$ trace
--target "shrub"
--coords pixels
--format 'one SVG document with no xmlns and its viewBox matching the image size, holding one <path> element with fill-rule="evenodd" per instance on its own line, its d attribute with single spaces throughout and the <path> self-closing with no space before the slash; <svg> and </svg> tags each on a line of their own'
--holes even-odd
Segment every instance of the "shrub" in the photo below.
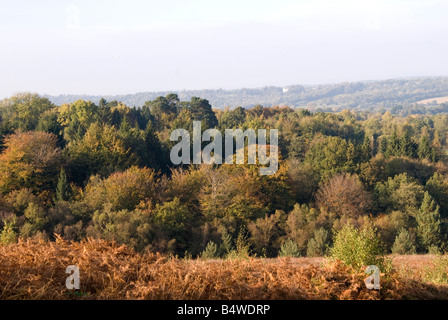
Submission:
<svg viewBox="0 0 448 320">
<path fill-rule="evenodd" d="M 245 259 L 249 257 L 250 255 L 250 245 L 248 241 L 246 236 L 245 236 L 243 231 L 240 231 L 237 238 L 235 242 L 235 249 L 231 250 L 230 251 L 225 258 L 230 259 Z"/>
<path fill-rule="evenodd" d="M 377 234 L 375 229 L 369 226 L 362 229 L 355 229 L 352 225 L 348 224 L 335 234 L 334 241 L 334 245 L 331 251 L 331 257 L 334 259 L 340 260 L 346 265 L 351 267 L 356 271 L 362 271 L 363 268 L 369 265 L 377 265 L 383 273 L 390 267 L 384 256 L 384 249 L 381 240 Z"/>
<path fill-rule="evenodd" d="M 423 274 L 423 280 L 425 281 L 434 283 L 439 284 L 448 284 L 448 256 L 439 255 L 435 260 L 433 266 L 426 268 L 425 272 L 421 273 Z"/>
<path fill-rule="evenodd" d="M 209 241 L 205 249 L 201 254 L 201 258 L 204 259 L 216 259 L 218 256 L 218 247 L 213 241 Z"/>
<path fill-rule="evenodd" d="M 280 257 L 299 257 L 300 255 L 300 251 L 296 242 L 290 239 L 286 240 L 288 241 L 283 242 L 280 249 L 279 254 Z"/>
<path fill-rule="evenodd" d="M 8 219 L 3 221 L 4 225 L 3 229 L 0 234 L 0 245 L 5 245 L 18 242 L 17 241 L 17 234 L 15 231 L 15 226 L 17 219 L 15 218 L 11 218 L 13 219 Z"/>
</svg>

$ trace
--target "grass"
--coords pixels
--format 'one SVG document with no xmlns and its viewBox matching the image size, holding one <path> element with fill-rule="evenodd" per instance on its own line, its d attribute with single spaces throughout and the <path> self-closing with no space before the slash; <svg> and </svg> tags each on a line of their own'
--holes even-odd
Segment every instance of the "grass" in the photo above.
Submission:
<svg viewBox="0 0 448 320">
<path fill-rule="evenodd" d="M 0 247 L 0 299 L 168 299 L 172 300 L 185 299 L 220 299 L 224 300 L 237 299 L 271 300 L 282 299 L 448 299 L 448 286 L 421 281 L 416 273 L 411 277 L 405 277 L 406 273 L 397 272 L 387 278 L 382 279 L 380 290 L 368 290 L 364 285 L 365 274 L 354 272 L 338 261 L 330 262 L 322 258 L 233 259 L 227 260 L 190 260 L 173 258 L 150 253 L 137 253 L 128 247 L 100 240 L 89 239 L 78 243 L 73 243 L 60 240 L 50 243 L 34 240 L 23 241 Z M 78 265 L 80 270 L 81 287 L 75 294 L 66 290 L 65 281 L 68 275 L 64 271 L 68 265 Z M 398 270 L 404 265 L 407 258 L 393 257 Z M 420 258 L 417 263 L 411 262 L 415 270 L 422 268 Z"/>
</svg>

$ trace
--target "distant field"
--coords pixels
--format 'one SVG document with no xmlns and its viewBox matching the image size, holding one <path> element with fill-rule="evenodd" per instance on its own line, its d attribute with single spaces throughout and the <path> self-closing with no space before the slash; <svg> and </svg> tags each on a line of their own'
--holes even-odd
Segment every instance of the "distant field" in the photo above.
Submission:
<svg viewBox="0 0 448 320">
<path fill-rule="evenodd" d="M 448 96 L 443 96 L 445 97 L 439 97 L 426 99 L 418 101 L 417 102 L 417 103 L 422 104 L 428 104 L 434 101 L 436 101 L 437 104 L 446 103 L 448 102 Z"/>
<path fill-rule="evenodd" d="M 70 243 L 60 240 L 52 243 L 29 241 L 0 247 L 0 299 L 103 299 L 198 300 L 223 300 L 246 299 L 262 300 L 307 299 L 439 299 L 448 300 L 448 286 L 427 283 L 420 280 L 420 273 L 433 263 L 434 256 L 398 256 L 393 258 L 397 271 L 388 276 L 381 275 L 381 290 L 368 290 L 365 285 L 365 272 L 355 273 L 340 263 L 328 261 L 322 258 L 297 258 L 218 260 L 187 260 L 172 258 L 150 253 L 139 254 L 127 247 L 96 240 L 90 240 L 77 243 Z M 80 271 L 80 289 L 76 291 L 69 291 L 64 284 L 68 275 L 65 272 L 68 265 L 77 265 Z"/>
</svg>

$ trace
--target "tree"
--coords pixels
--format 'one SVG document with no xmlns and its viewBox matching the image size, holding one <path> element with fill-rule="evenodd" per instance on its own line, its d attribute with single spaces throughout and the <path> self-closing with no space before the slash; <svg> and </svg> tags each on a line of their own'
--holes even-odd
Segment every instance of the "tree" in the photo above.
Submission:
<svg viewBox="0 0 448 320">
<path fill-rule="evenodd" d="M 190 102 L 188 103 L 190 108 L 193 120 L 203 121 L 203 127 L 208 129 L 216 127 L 218 125 L 218 121 L 214 112 L 213 111 L 211 106 L 208 100 L 196 97 L 192 97 Z"/>
<path fill-rule="evenodd" d="M 259 218 L 254 222 L 249 222 L 248 228 L 251 234 L 251 239 L 254 245 L 257 252 L 262 253 L 263 249 L 268 251 L 269 254 L 273 251 L 273 247 L 272 243 L 275 237 L 279 235 L 279 229 L 278 225 L 282 216 L 283 212 L 277 211 L 276 213 L 269 216 L 266 214 L 264 218 Z"/>
<path fill-rule="evenodd" d="M 98 116 L 98 120 L 100 124 L 111 124 L 112 120 L 112 116 L 111 109 L 107 102 L 104 98 L 101 98 L 98 105 L 97 116 Z"/>
<path fill-rule="evenodd" d="M 56 200 L 59 201 L 67 201 L 69 198 L 71 194 L 71 188 L 67 180 L 67 177 L 64 169 L 62 168 L 61 168 L 56 189 Z"/>
<path fill-rule="evenodd" d="M 221 130 L 236 128 L 240 128 L 242 125 L 246 120 L 246 113 L 245 109 L 241 107 L 238 107 L 231 111 L 229 110 L 225 111 L 221 117 L 219 126 Z"/>
<path fill-rule="evenodd" d="M 438 203 L 440 207 L 440 212 L 442 217 L 448 217 L 448 179 L 443 176 L 443 175 L 436 172 L 427 182 L 425 188 L 434 199 Z"/>
<path fill-rule="evenodd" d="M 39 232 L 42 232 L 48 225 L 49 220 L 46 213 L 44 208 L 34 203 L 30 203 L 26 210 L 24 214 L 25 218 L 25 222 L 20 230 L 20 234 L 25 237 L 30 237 L 35 235 Z"/>
<path fill-rule="evenodd" d="M 45 112 L 40 115 L 38 123 L 36 127 L 36 131 L 40 131 L 45 132 L 52 133 L 57 136 L 60 141 L 62 141 L 62 128 L 59 122 L 58 121 L 58 113 L 56 109 L 52 109 Z"/>
<path fill-rule="evenodd" d="M 83 135 L 87 130 L 90 126 L 98 120 L 98 107 L 90 101 L 78 100 L 70 104 L 66 104 L 62 105 L 59 109 L 59 115 L 58 120 L 60 124 L 64 127 L 64 137 L 67 141 L 71 141 L 82 138 Z"/>
<path fill-rule="evenodd" d="M 423 201 L 416 217 L 417 225 L 417 234 L 419 238 L 421 244 L 424 249 L 429 250 L 434 246 L 439 247 L 440 246 L 442 237 L 441 232 L 441 222 L 440 218 L 439 207 L 429 193 L 425 192 L 424 196 Z"/>
<path fill-rule="evenodd" d="M 318 206 L 324 208 L 330 212 L 334 213 L 341 216 L 346 215 L 352 217 L 358 217 L 359 215 L 366 214 L 371 207 L 371 198 L 369 193 L 364 188 L 358 176 L 345 173 L 343 174 L 336 175 L 326 180 L 320 187 L 316 195 L 316 202 Z"/>
<path fill-rule="evenodd" d="M 385 157 L 387 158 L 393 156 L 397 156 L 401 155 L 400 140 L 399 136 L 398 135 L 397 129 L 395 128 L 391 136 L 389 137 L 386 151 L 385 152 Z"/>
<path fill-rule="evenodd" d="M 342 172 L 353 172 L 355 163 L 354 162 L 356 154 L 354 154 L 354 147 L 352 143 L 338 137 L 327 137 L 319 137 L 314 139 L 305 157 L 305 162 L 314 168 L 314 169 L 322 178 L 326 178 L 334 174 Z"/>
<path fill-rule="evenodd" d="M 108 125 L 100 125 L 94 122 L 89 128 L 81 140 L 77 140 L 70 143 L 68 147 L 69 161 L 67 168 L 71 180 L 80 185 L 84 183 L 91 175 L 98 174 L 102 176 L 106 176 L 115 171 L 120 170 L 124 170 L 138 163 L 138 158 L 126 148 L 124 143 L 116 129 L 112 126 Z"/>
<path fill-rule="evenodd" d="M 411 235 L 407 229 L 402 228 L 396 237 L 392 249 L 392 253 L 395 254 L 401 254 L 399 255 L 408 254 L 415 254 L 416 252 L 415 240 Z"/>
<path fill-rule="evenodd" d="M 310 257 L 321 257 L 326 255 L 329 247 L 329 236 L 328 231 L 323 228 L 320 228 L 314 231 L 314 237 L 308 241 L 307 250 L 307 256 Z"/>
<path fill-rule="evenodd" d="M 151 213 L 151 220 L 152 222 L 158 230 L 158 237 L 163 239 L 165 237 L 173 245 L 168 249 L 174 253 L 183 254 L 187 250 L 192 251 L 192 243 L 191 238 L 193 230 L 197 222 L 197 219 L 190 209 L 184 205 L 180 203 L 179 199 L 176 198 L 172 201 L 166 202 L 162 204 L 158 204 Z"/>
<path fill-rule="evenodd" d="M 402 173 L 394 176 L 393 178 L 389 177 L 387 181 L 377 183 L 375 187 L 375 201 L 380 211 L 388 210 L 404 210 L 413 214 L 417 211 L 423 198 L 424 192 L 423 188 L 415 178 L 411 177 L 406 173 Z"/>
<path fill-rule="evenodd" d="M 371 143 L 372 145 L 370 138 L 366 135 L 365 135 L 363 143 L 361 146 L 361 160 L 362 162 L 366 162 L 370 160 L 372 157 L 372 148 Z"/>
<path fill-rule="evenodd" d="M 109 177 L 102 179 L 97 176 L 92 176 L 84 191 L 84 195 L 83 200 L 91 210 L 99 210 L 104 207 L 107 203 L 111 205 L 111 210 L 116 211 L 125 209 L 131 211 L 135 209 L 142 201 L 148 204 L 154 205 L 160 201 L 162 191 L 159 183 L 158 177 L 154 170 L 146 168 L 139 168 L 134 166 L 125 171 L 112 173 Z"/>
<path fill-rule="evenodd" d="M 302 163 L 295 159 L 287 161 L 287 165 L 288 171 L 287 183 L 290 188 L 290 192 L 293 200 L 297 203 L 308 203 L 314 200 L 313 197 L 319 186 L 319 178 L 315 172 L 310 164 Z"/>
<path fill-rule="evenodd" d="M 5 144 L 6 148 L 0 156 L 0 189 L 3 193 L 24 188 L 28 188 L 38 193 L 55 189 L 57 178 L 57 172 L 61 158 L 61 151 L 57 144 L 57 139 L 54 134 L 42 132 L 34 132 L 20 132 L 10 135 L 5 138 Z"/>
<path fill-rule="evenodd" d="M 144 154 L 142 158 L 143 160 L 143 165 L 145 165 L 157 169 L 165 169 L 165 167 L 168 163 L 167 155 L 153 127 L 151 119 L 146 126 L 144 133 Z"/>
<path fill-rule="evenodd" d="M 401 138 L 400 139 L 400 150 L 398 155 L 403 156 L 410 157 L 414 157 L 416 147 L 413 141 L 412 141 L 409 129 L 405 130 Z"/>
<path fill-rule="evenodd" d="M 9 122 L 14 129 L 20 129 L 24 131 L 34 130 L 38 123 L 40 116 L 45 112 L 55 107 L 47 98 L 40 97 L 39 95 L 30 93 L 20 93 L 10 98 L 0 101 L 0 114 L 4 120 Z"/>
<path fill-rule="evenodd" d="M 418 146 L 418 157 L 421 159 L 429 159 L 434 161 L 435 153 L 435 152 L 431 144 L 427 131 L 423 131 Z"/>
<path fill-rule="evenodd" d="M 140 251 L 150 246 L 153 236 L 153 230 L 148 212 L 137 210 L 133 211 L 123 210 L 114 211 L 111 205 L 109 204 L 100 210 L 95 211 L 92 218 L 92 225 L 88 230 L 88 235 L 99 236 L 110 241 L 117 241 L 118 243 L 125 244 L 135 249 Z"/>
</svg>

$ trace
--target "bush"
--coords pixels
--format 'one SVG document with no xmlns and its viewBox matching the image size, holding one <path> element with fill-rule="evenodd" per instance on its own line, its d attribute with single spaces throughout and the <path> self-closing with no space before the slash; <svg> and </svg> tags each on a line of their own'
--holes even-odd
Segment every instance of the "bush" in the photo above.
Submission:
<svg viewBox="0 0 448 320">
<path fill-rule="evenodd" d="M 240 231 L 237 238 L 235 242 L 235 249 L 231 250 L 230 251 L 225 258 L 230 259 L 247 259 L 250 255 L 250 245 L 248 241 L 246 236 L 245 236 L 243 231 Z"/>
<path fill-rule="evenodd" d="M 14 218 L 6 220 L 3 221 L 4 225 L 3 229 L 0 234 L 0 245 L 5 245 L 18 242 L 17 241 L 17 234 L 15 231 L 15 225 L 17 221 L 17 220 L 14 216 Z"/>
<path fill-rule="evenodd" d="M 218 256 L 218 247 L 213 241 L 209 241 L 205 249 L 201 254 L 201 258 L 204 259 L 216 259 Z"/>
<path fill-rule="evenodd" d="M 432 266 L 428 268 L 422 273 L 423 275 L 423 280 L 429 282 L 439 284 L 448 284 L 448 256 L 439 255 L 435 260 L 433 266 Z"/>
<path fill-rule="evenodd" d="M 383 273 L 390 268 L 389 263 L 384 256 L 384 249 L 383 244 L 376 232 L 376 230 L 369 226 L 360 230 L 355 228 L 352 225 L 348 224 L 335 234 L 334 241 L 334 245 L 330 252 L 333 259 L 341 260 L 346 265 L 351 267 L 356 271 L 363 271 L 362 269 L 370 265 L 377 265 Z"/>
<path fill-rule="evenodd" d="M 280 249 L 279 254 L 280 257 L 299 257 L 300 255 L 300 251 L 296 242 L 290 239 L 286 240 L 288 241 L 283 242 Z"/>
</svg>

